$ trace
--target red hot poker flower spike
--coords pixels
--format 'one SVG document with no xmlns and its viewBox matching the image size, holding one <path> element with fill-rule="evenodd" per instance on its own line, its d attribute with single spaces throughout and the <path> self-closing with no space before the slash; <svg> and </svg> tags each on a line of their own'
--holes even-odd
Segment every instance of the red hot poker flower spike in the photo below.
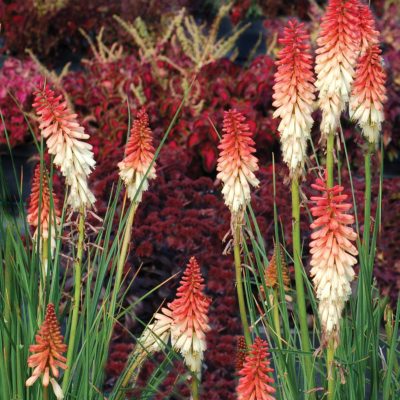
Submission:
<svg viewBox="0 0 400 400">
<path fill-rule="evenodd" d="M 274 370 L 270 367 L 268 348 L 267 342 L 257 337 L 248 354 L 246 357 L 243 367 L 239 373 L 241 377 L 237 389 L 238 400 L 274 400 L 275 389 L 271 385 L 275 380 L 268 375 Z"/>
<path fill-rule="evenodd" d="M 61 95 L 56 97 L 54 92 L 47 87 L 43 89 L 36 91 L 33 105 L 39 118 L 41 134 L 45 138 L 49 153 L 54 155 L 54 164 L 59 167 L 67 183 L 70 187 L 70 193 L 67 202 L 74 210 L 78 210 L 82 207 L 89 207 L 94 203 L 95 199 L 87 184 L 87 178 L 95 164 L 93 157 L 92 146 L 85 141 L 89 136 L 79 124 L 77 120 L 77 114 L 72 113 L 67 104 L 63 99 Z"/>
<path fill-rule="evenodd" d="M 373 45 L 366 50 L 364 55 L 360 57 L 357 68 L 349 105 L 349 109 L 350 117 L 358 122 L 366 139 L 371 143 L 377 144 L 382 124 L 384 120 L 384 104 L 387 99 L 386 94 L 386 75 L 382 63 L 381 51 L 377 45 Z"/>
<path fill-rule="evenodd" d="M 254 173 L 258 168 L 258 159 L 252 154 L 255 153 L 254 143 L 249 125 L 245 121 L 245 117 L 239 112 L 235 110 L 231 110 L 224 113 L 223 129 L 224 133 L 218 147 L 220 151 L 217 168 L 218 173 L 217 177 L 222 180 L 224 186 L 222 192 L 224 196 L 225 203 L 229 208 L 232 214 L 237 214 L 244 209 L 250 200 L 250 185 L 257 187 L 259 182 Z"/>
<path fill-rule="evenodd" d="M 142 198 L 142 193 L 148 189 L 148 181 L 156 177 L 155 165 L 153 164 L 148 173 L 141 187 L 140 185 L 144 178 L 146 173 L 150 166 L 155 154 L 154 148 L 152 144 L 152 132 L 149 126 L 149 119 L 144 107 L 138 113 L 136 118 L 133 123 L 130 136 L 126 148 L 126 157 L 118 164 L 120 171 L 120 175 L 126 186 L 127 190 L 127 194 L 131 201 L 140 202 Z M 140 192 L 138 192 L 140 186 Z"/>
<path fill-rule="evenodd" d="M 173 347 L 181 352 L 186 364 L 192 372 L 199 373 L 201 370 L 201 365 L 203 358 L 203 354 L 206 349 L 206 339 L 205 335 L 210 329 L 208 322 L 208 311 L 211 300 L 203 294 L 205 285 L 201 273 L 199 265 L 193 256 L 189 262 L 185 271 L 179 287 L 177 291 L 177 298 L 168 306 L 172 312 L 172 317 L 173 321 L 171 329 L 171 340 Z"/>
<path fill-rule="evenodd" d="M 56 244 L 55 240 L 60 221 L 60 217 L 61 215 L 58 198 L 53 193 L 50 197 L 50 192 L 47 178 L 45 173 L 41 174 L 40 162 L 35 168 L 32 182 L 30 198 L 29 199 L 29 207 L 27 211 L 27 221 L 29 225 L 36 229 L 32 237 L 36 240 L 39 236 L 41 241 L 38 248 L 42 249 L 44 240 L 50 239 L 50 247 L 52 254 Z M 54 215 L 51 214 L 51 197 L 53 198 Z M 49 239 L 49 234 L 51 235 Z"/>
<path fill-rule="evenodd" d="M 284 45 L 278 56 L 277 64 L 278 69 L 275 75 L 274 98 L 273 106 L 277 108 L 274 114 L 274 118 L 280 117 L 281 121 L 278 128 L 281 135 L 280 139 L 283 158 L 289 168 L 291 177 L 301 175 L 307 154 L 307 143 L 313 123 L 312 114 L 315 97 L 314 77 L 312 66 L 312 60 L 310 52 L 309 37 L 304 29 L 304 25 L 294 20 L 289 22 L 284 31 L 284 37 L 278 41 Z"/>
<path fill-rule="evenodd" d="M 328 4 L 326 13 L 322 19 L 321 28 L 317 42 L 318 46 L 317 50 L 316 65 L 315 69 L 317 76 L 315 84 L 319 91 L 319 105 L 322 111 L 321 133 L 324 138 L 330 133 L 336 133 L 341 113 L 349 99 L 354 73 L 354 69 L 359 52 L 360 42 L 360 35 L 358 27 L 359 21 L 359 0 L 330 0 Z"/>
<path fill-rule="evenodd" d="M 48 304 L 45 319 L 38 332 L 35 338 L 36 344 L 30 346 L 29 350 L 32 354 L 28 359 L 28 366 L 34 369 L 31 377 L 26 382 L 26 386 L 32 386 L 39 377 L 43 375 L 42 383 L 46 388 L 51 381 L 56 395 L 59 395 L 61 389 L 53 378 L 49 378 L 51 374 L 54 378 L 59 378 L 59 368 L 66 370 L 66 358 L 62 355 L 67 349 L 67 345 L 63 344 L 63 340 L 53 304 Z"/>
<path fill-rule="evenodd" d="M 315 219 L 310 227 L 315 231 L 311 234 L 310 252 L 312 256 L 311 263 L 312 268 L 310 272 L 319 302 L 319 312 L 323 333 L 323 345 L 327 344 L 329 339 L 333 339 L 336 346 L 338 346 L 340 321 L 342 310 L 351 293 L 351 288 L 350 284 L 355 275 L 353 267 L 357 262 L 356 256 L 358 252 L 353 243 L 358 236 L 351 227 L 354 222 L 354 216 L 348 213 L 352 205 L 346 202 L 348 195 L 342 194 L 344 187 L 337 185 L 328 189 L 325 179 L 319 179 L 311 187 L 323 193 L 319 196 L 310 197 L 315 206 L 310 210 Z"/>
</svg>

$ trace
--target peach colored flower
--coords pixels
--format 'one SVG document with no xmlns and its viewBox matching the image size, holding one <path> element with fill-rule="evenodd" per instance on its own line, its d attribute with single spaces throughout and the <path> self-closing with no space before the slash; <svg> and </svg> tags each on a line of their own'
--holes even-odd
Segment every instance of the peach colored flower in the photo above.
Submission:
<svg viewBox="0 0 400 400">
<path fill-rule="evenodd" d="M 78 210 L 82 207 L 89 207 L 94 203 L 95 199 L 87 184 L 87 179 L 95 164 L 93 157 L 92 146 L 85 141 L 89 136 L 79 124 L 77 120 L 77 114 L 72 113 L 60 94 L 57 98 L 51 89 L 47 88 L 36 90 L 33 106 L 36 110 L 40 124 L 41 135 L 46 139 L 48 152 L 54 156 L 54 164 L 59 167 L 61 172 L 70 188 L 70 192 L 67 201 L 74 210 Z"/>
<path fill-rule="evenodd" d="M 35 168 L 31 188 L 31 192 L 29 200 L 29 206 L 27 212 L 27 221 L 29 225 L 35 229 L 33 236 L 34 242 L 40 237 L 39 250 L 43 249 L 43 240 L 50 240 L 50 245 L 51 255 L 52 255 L 56 245 L 56 237 L 60 227 L 60 219 L 61 213 L 58 199 L 53 192 L 51 197 L 46 173 L 41 174 L 40 162 Z M 53 202 L 53 214 L 51 214 L 51 198 Z"/>
<path fill-rule="evenodd" d="M 142 198 L 142 193 L 148 189 L 148 180 L 156 178 L 155 165 L 150 166 L 155 154 L 154 148 L 152 144 L 152 133 L 149 124 L 149 119 L 144 107 L 138 113 L 136 118 L 133 123 L 130 136 L 126 148 L 126 153 L 125 157 L 118 165 L 120 172 L 120 176 L 127 188 L 127 194 L 131 201 L 140 202 Z M 147 170 L 148 172 L 146 177 Z"/>
<path fill-rule="evenodd" d="M 319 91 L 319 105 L 322 111 L 321 134 L 324 139 L 329 133 L 336 133 L 339 123 L 341 113 L 349 99 L 351 88 L 353 81 L 355 67 L 360 48 L 359 15 L 359 0 L 329 0 L 326 12 L 322 20 L 321 27 L 317 43 L 318 44 L 315 70 L 317 75 L 316 86 Z"/>
<path fill-rule="evenodd" d="M 274 383 L 274 379 L 268 375 L 274 370 L 270 367 L 268 348 L 267 342 L 257 337 L 248 354 L 246 357 L 243 367 L 239 373 L 241 377 L 238 384 L 237 389 L 238 400 L 274 400 L 275 389 L 270 385 Z"/>
<path fill-rule="evenodd" d="M 274 118 L 280 117 L 281 121 L 278 128 L 280 135 L 281 147 L 284 160 L 289 168 L 291 176 L 298 176 L 302 174 L 307 153 L 307 143 L 310 138 L 310 133 L 313 122 L 312 115 L 315 97 L 314 77 L 312 66 L 312 60 L 310 52 L 309 38 L 303 26 L 293 19 L 284 30 L 284 37 L 278 41 L 284 45 L 278 56 L 277 64 L 278 69 L 275 75 L 275 81 L 273 99 L 273 106 L 278 109 L 274 112 Z"/>
<path fill-rule="evenodd" d="M 258 168 L 258 159 L 252 154 L 255 153 L 254 143 L 249 125 L 245 121 L 245 117 L 239 112 L 235 110 L 231 110 L 224 113 L 223 131 L 224 133 L 218 147 L 220 151 L 217 168 L 218 173 L 217 178 L 222 180 L 223 184 L 223 188 L 222 192 L 225 200 L 225 204 L 229 207 L 232 214 L 237 214 L 245 209 L 250 200 L 250 185 L 257 187 L 259 182 L 254 173 Z"/>
<path fill-rule="evenodd" d="M 42 382 L 43 386 L 47 387 L 51 382 L 58 399 L 63 398 L 61 389 L 55 379 L 59 377 L 59 372 L 58 368 L 67 369 L 66 358 L 62 355 L 67 349 L 67 345 L 63 343 L 63 337 L 61 334 L 59 323 L 58 323 L 53 304 L 48 304 L 45 319 L 40 328 L 35 338 L 36 344 L 30 346 L 29 350 L 32 354 L 28 359 L 28 367 L 34 368 L 32 375 L 26 382 L 26 386 L 32 386 L 41 375 L 43 375 Z M 52 374 L 53 378 L 50 377 Z"/>
<path fill-rule="evenodd" d="M 318 178 L 312 187 L 323 193 L 319 196 L 311 197 L 311 201 L 316 205 L 311 208 L 312 215 L 316 218 L 310 228 L 314 230 L 311 236 L 310 250 L 311 256 L 311 274 L 319 303 L 319 314 L 323 331 L 323 346 L 332 338 L 337 346 L 339 340 L 340 320 L 343 308 L 351 293 L 351 288 L 350 284 L 355 275 L 353 267 L 357 262 L 358 251 L 352 242 L 356 241 L 357 235 L 351 226 L 354 222 L 354 216 L 347 213 L 353 206 L 346 202 L 348 195 L 342 194 L 344 187 L 337 185 L 328 189 L 325 179 Z"/>
<path fill-rule="evenodd" d="M 376 44 L 367 49 L 365 53 L 360 59 L 357 67 L 355 79 L 349 105 L 349 112 L 352 119 L 357 121 L 362 130 L 363 135 L 371 143 L 378 143 L 381 127 L 384 120 L 384 104 L 387 99 L 385 86 L 386 76 L 382 63 L 381 51 Z"/>
<path fill-rule="evenodd" d="M 191 257 L 177 291 L 176 299 L 169 305 L 172 315 L 173 322 L 171 328 L 171 340 L 173 348 L 180 351 L 186 364 L 191 371 L 199 374 L 201 370 L 201 365 L 203 358 L 203 354 L 206 349 L 206 339 L 205 334 L 210 330 L 207 313 L 210 303 L 210 299 L 203 294 L 204 286 L 199 265 L 194 257 Z"/>
</svg>

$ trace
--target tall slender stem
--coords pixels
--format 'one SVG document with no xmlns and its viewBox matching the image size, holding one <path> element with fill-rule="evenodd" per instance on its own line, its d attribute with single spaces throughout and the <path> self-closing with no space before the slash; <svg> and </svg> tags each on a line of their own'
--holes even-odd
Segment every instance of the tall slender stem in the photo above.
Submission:
<svg viewBox="0 0 400 400">
<path fill-rule="evenodd" d="M 43 386 L 43 400 L 47 400 L 49 399 L 49 395 L 48 388 L 47 386 Z"/>
<path fill-rule="evenodd" d="M 199 382 L 197 378 L 198 377 L 192 376 L 191 389 L 191 400 L 199 400 Z"/>
<path fill-rule="evenodd" d="M 281 349 L 282 345 L 281 330 L 279 313 L 278 298 L 279 300 L 278 293 L 278 289 L 274 287 L 273 294 L 273 317 L 276 334 L 277 338 L 278 345 Z"/>
<path fill-rule="evenodd" d="M 82 206 L 80 212 L 78 230 L 78 236 L 77 253 L 74 264 L 74 290 L 73 307 L 72 316 L 67 355 L 67 368 L 64 375 L 62 387 L 64 393 L 65 393 L 68 385 L 72 367 L 77 325 L 78 321 L 80 305 L 82 270 L 82 260 L 84 240 L 84 224 L 85 220 L 84 209 Z"/>
<path fill-rule="evenodd" d="M 293 252 L 295 275 L 295 280 L 297 296 L 297 301 L 300 323 L 300 333 L 302 350 L 307 353 L 311 353 L 307 320 L 306 306 L 305 297 L 303 277 L 303 268 L 301 260 L 300 224 L 300 199 L 298 178 L 293 176 L 291 188 L 292 200 L 292 228 L 293 248 Z M 304 359 L 306 374 L 307 386 L 308 390 L 315 388 L 312 366 L 311 354 L 304 357 Z M 310 398 L 314 398 L 316 396 L 310 393 Z"/>
<path fill-rule="evenodd" d="M 39 281 L 39 285 L 38 302 L 39 300 L 38 309 L 38 315 L 37 317 L 38 321 L 39 326 L 42 321 L 42 313 L 45 308 L 46 290 L 46 278 L 47 274 L 48 256 L 48 239 L 43 239 L 42 245 L 41 266 L 41 277 Z"/>
<path fill-rule="evenodd" d="M 365 197 L 364 220 L 364 224 L 363 241 L 365 252 L 367 258 L 369 254 L 370 230 L 371 201 L 371 154 L 373 150 L 373 145 L 369 144 L 367 151 L 364 158 L 365 168 Z"/>
<path fill-rule="evenodd" d="M 327 396 L 328 400 L 332 400 L 334 398 L 335 388 L 335 380 L 333 364 L 335 351 L 334 344 L 333 340 L 329 340 L 327 350 L 326 364 L 327 372 L 328 388 L 328 392 Z M 327 156 L 326 160 L 327 180 L 327 184 L 328 188 L 332 188 L 334 184 L 334 143 L 335 135 L 333 132 L 329 134 L 327 144 Z"/>
<path fill-rule="evenodd" d="M 335 388 L 334 369 L 333 367 L 334 355 L 335 352 L 333 340 L 331 339 L 328 344 L 327 353 L 327 358 L 326 362 L 327 366 L 328 391 L 327 398 L 329 400 L 333 400 L 334 398 L 335 392 Z"/>
<path fill-rule="evenodd" d="M 234 251 L 234 257 L 236 277 L 236 284 L 240 315 L 244 334 L 245 339 L 247 346 L 251 346 L 251 337 L 247 319 L 243 288 L 242 277 L 241 263 L 240 250 L 240 245 L 241 227 L 239 223 L 235 220 L 233 229 Z"/>
<path fill-rule="evenodd" d="M 332 187 L 334 182 L 334 146 L 335 134 L 331 132 L 328 136 L 327 143 L 326 165 L 327 175 L 327 183 L 328 187 Z"/>
<path fill-rule="evenodd" d="M 122 279 L 123 271 L 131 238 L 132 226 L 135 214 L 137 207 L 137 203 L 131 205 L 128 216 L 127 221 L 125 228 L 121 250 L 120 256 L 118 260 L 114 289 L 113 298 L 114 305 L 119 291 Z"/>
</svg>

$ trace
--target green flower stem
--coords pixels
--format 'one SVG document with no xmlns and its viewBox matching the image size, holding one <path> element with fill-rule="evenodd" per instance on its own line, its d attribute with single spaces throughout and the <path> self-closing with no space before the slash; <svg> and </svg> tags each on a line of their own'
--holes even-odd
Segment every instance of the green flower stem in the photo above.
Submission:
<svg viewBox="0 0 400 400">
<path fill-rule="evenodd" d="M 327 183 L 328 187 L 333 187 L 334 181 L 334 146 L 335 134 L 331 132 L 328 136 L 327 143 L 326 165 L 327 175 Z"/>
<path fill-rule="evenodd" d="M 85 219 L 84 207 L 82 205 L 80 212 L 78 230 L 78 235 L 77 253 L 74 264 L 74 290 L 73 307 L 72 316 L 67 355 L 67 368 L 64 374 L 62 386 L 63 392 L 65 393 L 68 386 L 73 362 L 74 347 L 75 347 L 76 332 L 78 321 L 80 305 L 82 269 L 82 260 L 84 240 L 84 235 L 85 231 L 84 227 Z"/>
<path fill-rule="evenodd" d="M 327 353 L 327 369 L 328 389 L 327 399 L 332 400 L 334 399 L 335 391 L 335 385 L 334 370 L 333 366 L 334 356 L 335 350 L 333 340 L 331 339 L 328 344 Z"/>
<path fill-rule="evenodd" d="M 199 384 L 198 380 L 196 376 L 192 376 L 191 389 L 191 400 L 199 400 Z"/>
<path fill-rule="evenodd" d="M 282 346 L 281 329 L 280 323 L 279 308 L 278 303 L 279 299 L 278 294 L 278 289 L 274 287 L 273 294 L 273 318 L 277 339 L 277 340 L 279 348 L 283 347 Z"/>
<path fill-rule="evenodd" d="M 118 260 L 116 276 L 114 288 L 113 299 L 113 306 L 115 306 L 116 299 L 121 285 L 123 272 L 124 267 L 130 242 L 131 238 L 132 231 L 132 227 L 136 210 L 137 208 L 137 203 L 131 205 L 128 216 L 127 221 L 125 228 L 121 250 L 120 256 Z"/>
<path fill-rule="evenodd" d="M 47 272 L 46 274 L 48 259 L 48 239 L 43 239 L 42 247 L 41 266 L 41 278 L 39 281 L 39 297 L 38 302 L 39 300 L 38 307 L 38 321 L 40 326 L 42 320 L 42 314 L 45 308 L 46 290 L 46 278 Z"/>
<path fill-rule="evenodd" d="M 307 320 L 306 306 L 305 297 L 303 277 L 303 268 L 301 260 L 300 224 L 300 198 L 298 178 L 293 177 L 291 186 L 292 202 L 292 226 L 293 248 L 293 252 L 295 275 L 295 280 L 297 296 L 297 301 L 300 323 L 300 333 L 302 350 L 306 353 L 311 353 Z M 315 387 L 312 366 L 311 354 L 304 357 L 304 363 L 306 372 L 307 388 L 309 391 Z M 311 398 L 315 398 L 315 394 L 311 393 L 309 397 Z"/>
<path fill-rule="evenodd" d="M 49 396 L 48 387 L 44 386 L 43 387 L 43 400 L 48 400 L 49 398 Z"/>
<path fill-rule="evenodd" d="M 235 217 L 233 237 L 234 243 L 234 257 L 236 277 L 236 284 L 240 315 L 244 334 L 245 339 L 247 346 L 251 346 L 252 342 L 249 328 L 248 324 L 244 296 L 242 280 L 241 262 L 240 251 L 240 244 L 241 228 L 240 224 L 236 221 L 236 217 Z"/>
<path fill-rule="evenodd" d="M 328 344 L 327 353 L 326 363 L 328 384 L 328 400 L 332 400 L 334 398 L 335 388 L 335 380 L 333 364 L 334 357 L 335 351 L 333 340 L 330 340 Z M 334 147 L 335 133 L 331 132 L 328 136 L 327 145 L 326 170 L 327 170 L 327 184 L 328 188 L 332 188 L 334 185 Z"/>
<path fill-rule="evenodd" d="M 363 242 L 365 250 L 366 258 L 369 254 L 370 234 L 370 226 L 371 204 L 371 155 L 374 149 L 374 144 L 369 144 L 367 151 L 364 157 L 365 169 L 365 198 L 364 219 L 364 223 Z"/>
</svg>

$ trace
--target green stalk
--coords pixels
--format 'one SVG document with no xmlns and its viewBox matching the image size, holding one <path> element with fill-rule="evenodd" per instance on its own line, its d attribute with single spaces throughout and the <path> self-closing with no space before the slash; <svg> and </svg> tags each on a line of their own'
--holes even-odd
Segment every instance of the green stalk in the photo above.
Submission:
<svg viewBox="0 0 400 400">
<path fill-rule="evenodd" d="M 43 400 L 48 400 L 49 398 L 48 387 L 44 386 L 43 387 Z"/>
<path fill-rule="evenodd" d="M 365 251 L 365 255 L 368 259 L 369 252 L 370 236 L 370 226 L 371 204 L 371 155 L 374 148 L 374 144 L 369 144 L 367 151 L 364 157 L 365 169 L 365 197 L 364 220 L 364 225 L 363 242 Z"/>
<path fill-rule="evenodd" d="M 280 349 L 282 346 L 281 330 L 280 321 L 279 311 L 278 300 L 278 292 L 277 288 L 274 288 L 273 293 L 273 318 L 277 339 L 277 341 Z"/>
<path fill-rule="evenodd" d="M 236 220 L 234 223 L 233 241 L 234 239 L 234 257 L 236 277 L 236 284 L 240 315 L 244 334 L 245 339 L 247 346 L 250 346 L 252 343 L 250 332 L 247 320 L 242 280 L 241 262 L 240 251 L 240 242 L 241 228 L 239 223 Z"/>
<path fill-rule="evenodd" d="M 292 203 L 292 222 L 293 252 L 295 275 L 295 280 L 297 296 L 297 302 L 299 314 L 300 330 L 300 334 L 302 350 L 306 353 L 311 353 L 307 320 L 306 306 L 303 277 L 303 268 L 301 260 L 300 224 L 300 199 L 298 178 L 293 176 L 291 185 Z M 315 385 L 312 368 L 312 361 L 310 355 L 306 355 L 304 359 L 304 363 L 306 374 L 307 390 L 313 389 Z M 310 394 L 310 398 L 314 398 L 316 394 Z"/>
<path fill-rule="evenodd" d="M 335 390 L 335 381 L 333 363 L 335 351 L 333 340 L 329 340 L 327 351 L 326 366 L 327 370 L 328 388 L 328 400 L 332 400 L 334 396 Z M 332 188 L 334 185 L 334 146 L 335 134 L 332 132 L 328 135 L 327 146 L 326 168 L 327 174 L 327 184 L 328 188 Z"/>
<path fill-rule="evenodd" d="M 335 134 L 331 132 L 328 136 L 327 143 L 326 165 L 327 175 L 327 184 L 329 188 L 333 187 L 334 181 L 334 146 Z"/>
<path fill-rule="evenodd" d="M 334 398 L 335 391 L 335 387 L 334 370 L 333 365 L 335 350 L 333 340 L 331 339 L 328 344 L 327 353 L 327 368 L 328 390 L 327 399 L 329 400 L 333 400 Z"/>
<path fill-rule="evenodd" d="M 125 228 L 120 256 L 118 260 L 117 270 L 113 295 L 113 306 L 115 305 L 116 299 L 119 292 L 120 287 L 122 279 L 123 271 L 131 238 L 132 227 L 135 214 L 137 207 L 137 203 L 131 205 L 128 216 L 127 221 Z"/>
<path fill-rule="evenodd" d="M 46 273 L 48 258 L 48 239 L 43 239 L 42 248 L 41 267 L 41 278 L 39 282 L 39 289 L 38 320 L 38 325 L 41 325 L 43 312 L 45 308 L 46 294 Z"/>
<path fill-rule="evenodd" d="M 199 390 L 198 379 L 195 377 L 197 376 L 192 376 L 191 391 L 191 400 L 199 400 Z"/>
<path fill-rule="evenodd" d="M 68 386 L 73 362 L 74 347 L 75 347 L 76 332 L 79 314 L 80 304 L 82 269 L 82 261 L 84 238 L 84 225 L 85 219 L 83 206 L 80 210 L 80 212 L 78 231 L 79 235 L 78 238 L 77 253 L 74 265 L 74 290 L 73 309 L 67 356 L 67 368 L 64 374 L 62 386 L 63 392 L 65 393 Z"/>
</svg>

